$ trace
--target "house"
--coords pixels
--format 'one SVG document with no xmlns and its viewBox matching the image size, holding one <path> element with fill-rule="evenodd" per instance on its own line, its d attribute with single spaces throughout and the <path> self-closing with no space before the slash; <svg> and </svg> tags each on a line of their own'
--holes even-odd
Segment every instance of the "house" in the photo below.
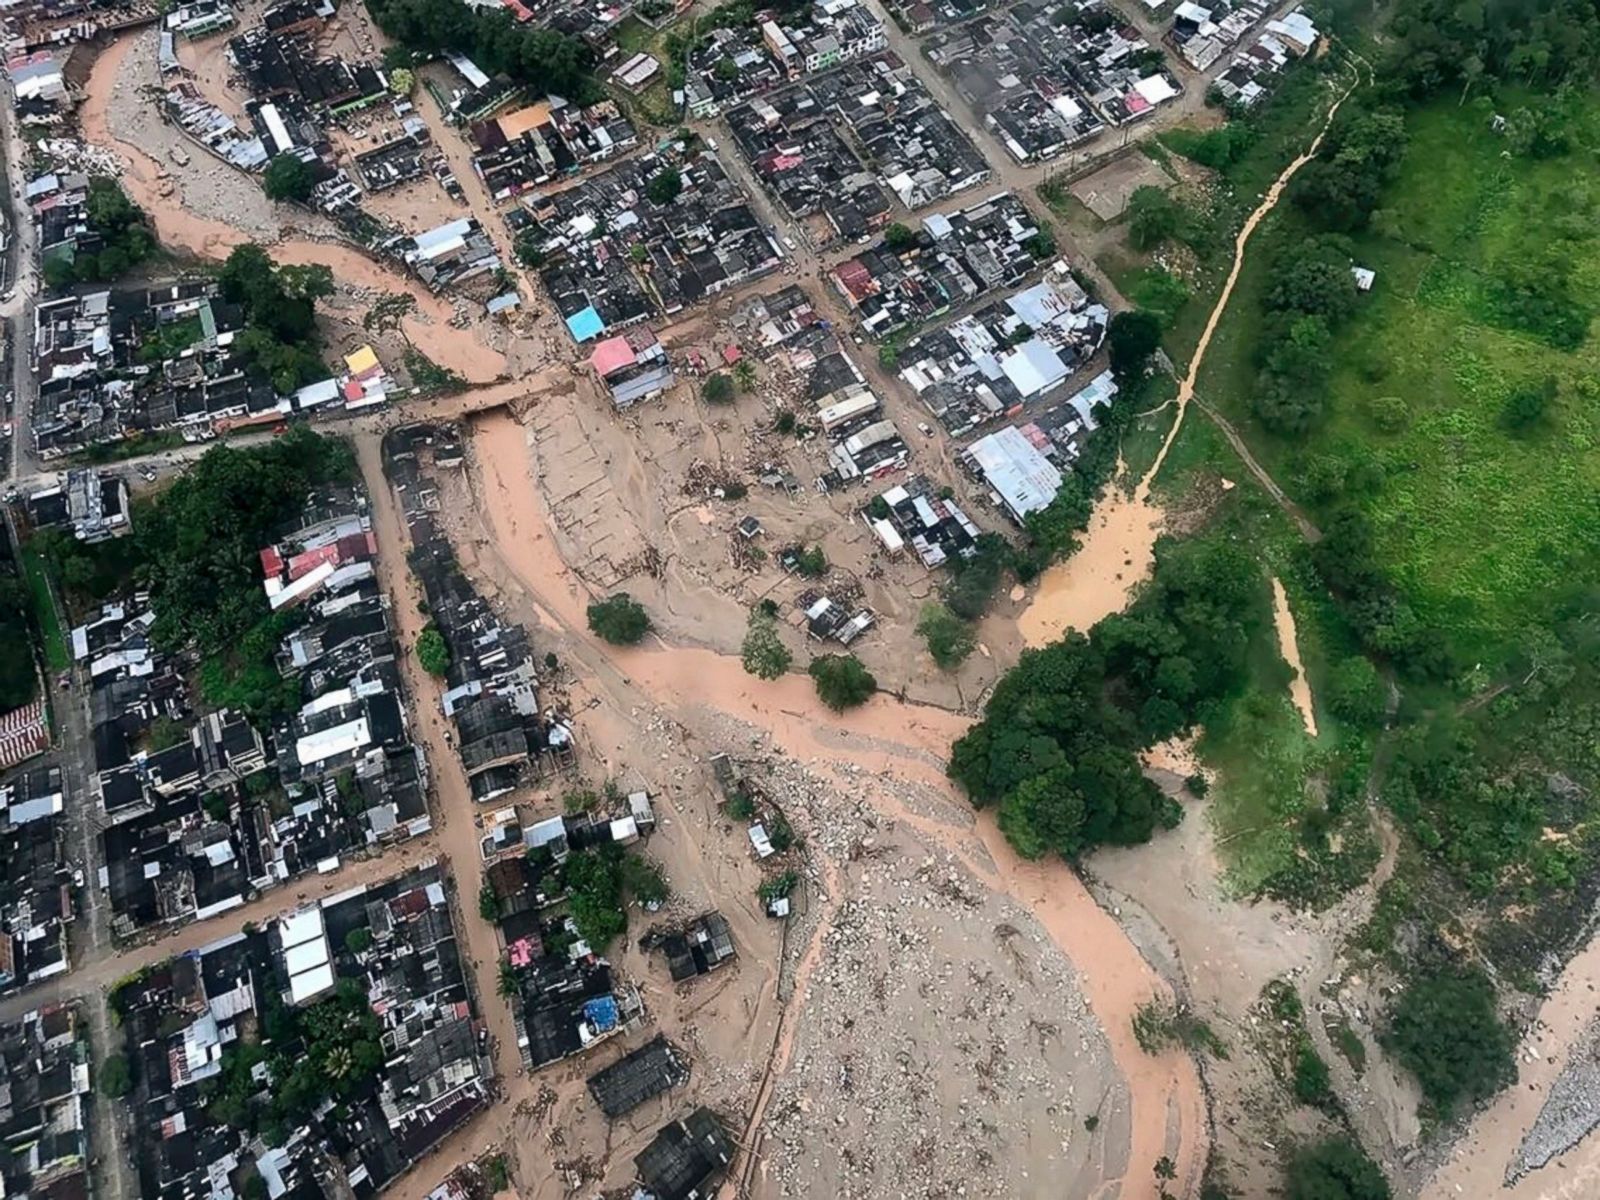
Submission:
<svg viewBox="0 0 1600 1200">
<path fill-rule="evenodd" d="M 686 1057 L 663 1036 L 659 1035 L 605 1069 L 589 1077 L 587 1084 L 588 1090 L 607 1117 L 614 1120 L 629 1113 L 650 1099 L 683 1085 L 689 1079 L 689 1065 Z"/>
<path fill-rule="evenodd" d="M 674 1121 L 661 1129 L 649 1145 L 634 1158 L 641 1188 L 656 1200 L 706 1200 L 714 1194 L 712 1186 L 728 1168 L 734 1157 L 734 1146 L 717 1117 L 708 1109 L 701 1107 L 683 1119 Z"/>
</svg>

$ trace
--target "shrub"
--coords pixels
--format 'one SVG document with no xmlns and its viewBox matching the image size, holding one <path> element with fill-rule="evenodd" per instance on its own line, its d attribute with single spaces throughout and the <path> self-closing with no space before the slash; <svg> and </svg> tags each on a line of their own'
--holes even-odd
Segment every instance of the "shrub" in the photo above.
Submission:
<svg viewBox="0 0 1600 1200">
<path fill-rule="evenodd" d="M 492 884 L 485 880 L 481 887 L 478 900 L 478 909 L 480 917 L 487 922 L 493 923 L 498 921 L 501 913 L 499 898 Z"/>
<path fill-rule="evenodd" d="M 1446 1118 L 1462 1103 L 1486 1098 L 1515 1078 L 1512 1033 L 1498 1016 L 1494 987 L 1481 968 L 1445 968 L 1410 980 L 1380 1040 L 1416 1078 L 1427 1101 Z"/>
<path fill-rule="evenodd" d="M 819 656 L 810 664 L 809 673 L 815 682 L 818 697 L 831 709 L 840 712 L 863 703 L 877 690 L 876 680 L 853 655 L 830 655 Z"/>
<path fill-rule="evenodd" d="M 944 604 L 930 603 L 923 606 L 916 629 L 918 634 L 924 638 L 930 654 L 941 669 L 952 670 L 960 666 L 976 645 L 976 639 L 971 627 L 960 619 Z"/>
<path fill-rule="evenodd" d="M 131 1070 L 127 1058 L 122 1055 L 111 1055 L 102 1061 L 99 1076 L 99 1086 L 102 1094 L 111 1099 L 121 1098 L 131 1090 L 132 1084 Z"/>
<path fill-rule="evenodd" d="M 438 628 L 430 624 L 419 635 L 416 645 L 416 650 L 419 663 L 431 675 L 442 676 L 448 671 L 451 659 L 449 648 L 442 634 Z"/>
<path fill-rule="evenodd" d="M 725 374 L 718 372 L 710 375 L 705 381 L 701 389 L 702 398 L 708 403 L 718 405 L 731 403 L 736 395 L 733 381 Z"/>
<path fill-rule="evenodd" d="M 750 612 L 747 630 L 741 649 L 743 667 L 747 673 L 766 680 L 777 679 L 787 672 L 792 662 L 792 655 L 782 641 L 775 618 L 759 607 Z"/>
<path fill-rule="evenodd" d="M 590 604 L 587 609 L 587 619 L 590 630 L 607 642 L 616 645 L 630 645 L 638 643 L 651 628 L 649 616 L 641 606 L 625 593 L 618 593 L 604 600 Z"/>
<path fill-rule="evenodd" d="M 1354 655 L 1337 664 L 1330 673 L 1326 695 L 1329 710 L 1343 720 L 1360 727 L 1375 727 L 1382 722 L 1386 709 L 1386 696 L 1384 683 L 1370 660 L 1359 655 Z"/>
<path fill-rule="evenodd" d="M 824 552 L 820 546 L 800 547 L 796 555 L 796 572 L 808 578 L 819 578 L 828 571 L 828 561 Z"/>
<path fill-rule="evenodd" d="M 1301 1045 L 1296 1058 L 1293 1081 L 1293 1088 L 1296 1099 L 1302 1104 L 1320 1108 L 1329 1104 L 1333 1097 L 1330 1086 L 1329 1068 L 1308 1042 Z"/>
<path fill-rule="evenodd" d="M 1293 1156 L 1288 1167 L 1285 1192 L 1288 1200 L 1390 1200 L 1391 1191 L 1381 1171 L 1357 1144 L 1344 1137 L 1335 1137 L 1302 1149 Z"/>
</svg>

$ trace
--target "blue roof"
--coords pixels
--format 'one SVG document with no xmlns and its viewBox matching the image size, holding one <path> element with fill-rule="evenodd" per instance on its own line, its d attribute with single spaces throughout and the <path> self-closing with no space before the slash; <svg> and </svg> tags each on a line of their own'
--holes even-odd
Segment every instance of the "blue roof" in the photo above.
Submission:
<svg viewBox="0 0 1600 1200">
<path fill-rule="evenodd" d="M 584 1016 L 600 1033 L 616 1028 L 619 1020 L 617 1005 L 614 997 L 608 995 L 589 999 L 584 1006 Z"/>
<path fill-rule="evenodd" d="M 594 307 L 590 306 L 568 318 L 566 323 L 573 338 L 579 342 L 590 340 L 604 331 L 606 325 Z"/>
</svg>

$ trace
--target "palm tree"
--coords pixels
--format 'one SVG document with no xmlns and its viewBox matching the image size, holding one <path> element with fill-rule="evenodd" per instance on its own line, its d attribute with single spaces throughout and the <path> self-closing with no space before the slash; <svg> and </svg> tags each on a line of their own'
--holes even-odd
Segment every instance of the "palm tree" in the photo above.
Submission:
<svg viewBox="0 0 1600 1200">
<path fill-rule="evenodd" d="M 753 387 L 755 380 L 755 369 L 749 361 L 740 361 L 733 367 L 733 376 L 740 390 L 748 393 Z"/>
</svg>

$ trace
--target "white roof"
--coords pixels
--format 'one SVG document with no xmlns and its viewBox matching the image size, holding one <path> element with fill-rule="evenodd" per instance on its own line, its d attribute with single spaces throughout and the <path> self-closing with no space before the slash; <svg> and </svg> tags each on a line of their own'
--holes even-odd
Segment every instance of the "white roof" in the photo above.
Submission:
<svg viewBox="0 0 1600 1200">
<path fill-rule="evenodd" d="M 1065 94 L 1061 94 L 1051 100 L 1051 106 L 1061 117 L 1070 122 L 1075 120 L 1082 115 L 1083 109 L 1073 98 Z"/>
<path fill-rule="evenodd" d="M 1177 90 L 1164 75 L 1156 74 L 1140 80 L 1134 86 L 1134 90 L 1153 106 L 1174 98 L 1179 94 Z"/>
<path fill-rule="evenodd" d="M 1021 518 L 1048 505 L 1062 484 L 1062 475 L 1017 427 L 1006 427 L 977 440 L 969 448 L 967 453 L 1015 515 Z"/>
<path fill-rule="evenodd" d="M 291 976 L 290 981 L 291 1000 L 296 1005 L 319 996 L 333 987 L 334 975 L 331 965 L 322 965 L 300 975 Z"/>
<path fill-rule="evenodd" d="M 898 553 L 904 548 L 904 540 L 888 519 L 874 519 L 871 523 L 873 531 L 885 548 L 891 553 Z"/>
<path fill-rule="evenodd" d="M 326 939 L 319 937 L 288 949 L 285 954 L 285 968 L 291 977 L 325 964 L 330 960 Z"/>
<path fill-rule="evenodd" d="M 286 949 L 322 937 L 325 929 L 322 913 L 318 908 L 312 907 L 292 912 L 278 921 L 280 938 Z"/>
<path fill-rule="evenodd" d="M 1033 338 L 1000 358 L 1000 368 L 1024 398 L 1032 397 L 1061 382 L 1069 373 L 1067 366 L 1052 347 L 1039 338 Z"/>
<path fill-rule="evenodd" d="M 369 744 L 372 740 L 367 718 L 363 717 L 299 739 L 296 743 L 296 758 L 302 766 L 312 765 L 359 749 Z"/>
</svg>

